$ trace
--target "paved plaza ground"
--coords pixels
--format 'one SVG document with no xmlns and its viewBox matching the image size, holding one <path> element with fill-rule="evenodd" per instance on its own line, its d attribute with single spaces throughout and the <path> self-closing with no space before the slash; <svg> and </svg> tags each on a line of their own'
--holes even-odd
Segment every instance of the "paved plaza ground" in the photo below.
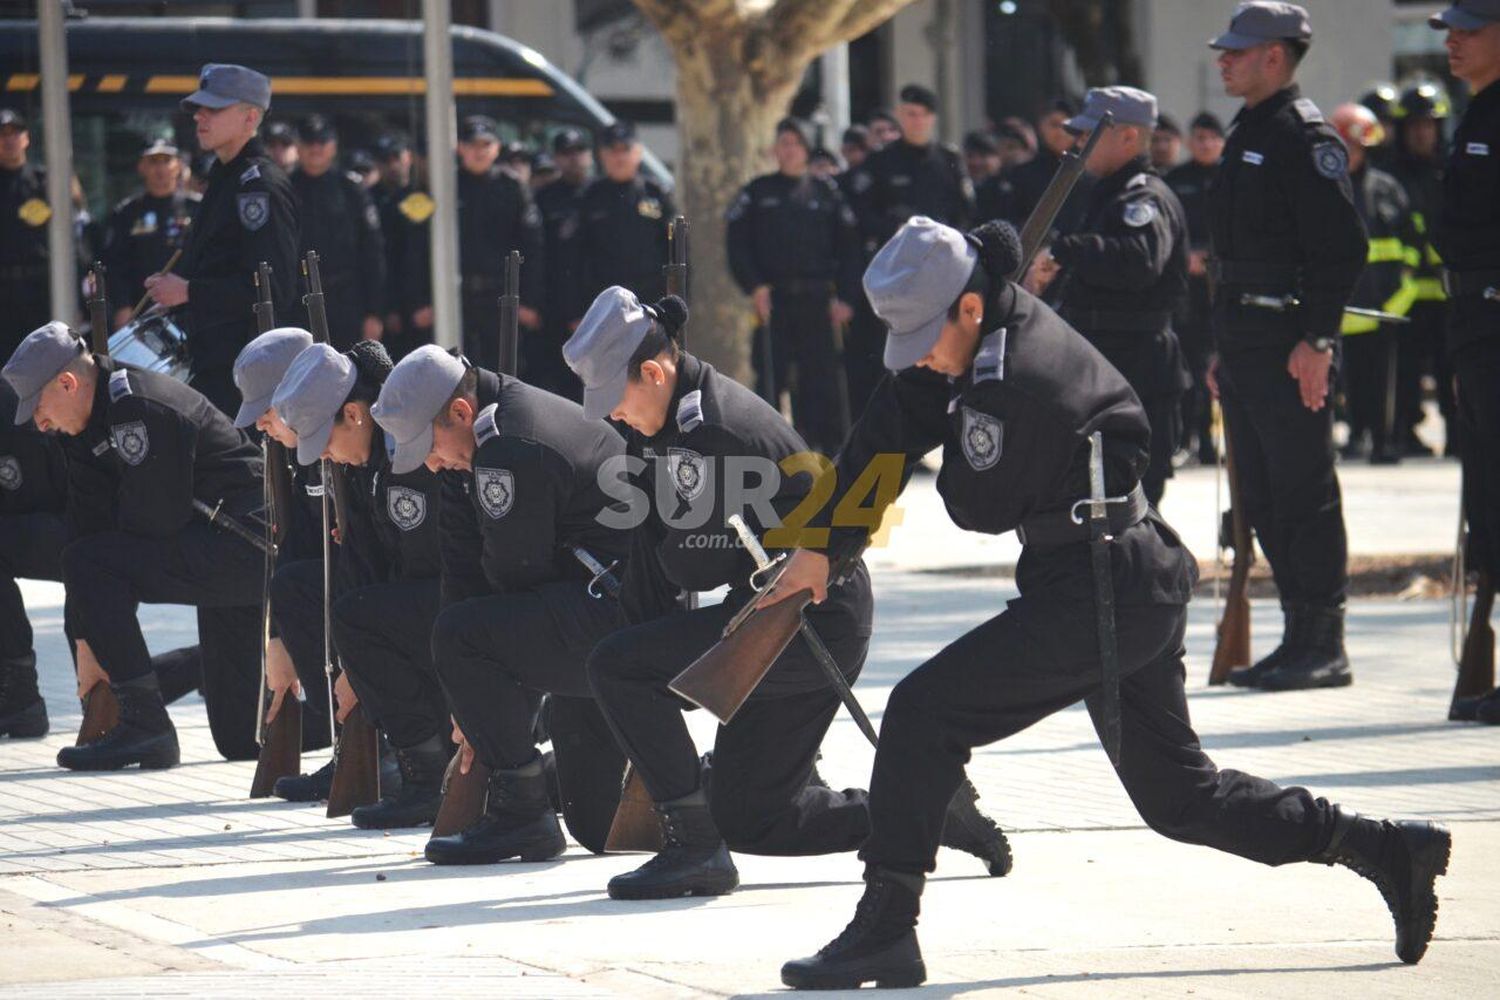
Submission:
<svg viewBox="0 0 1500 1000">
<path fill-rule="evenodd" d="M 60 589 L 27 584 L 54 733 L 44 741 L 0 742 L 0 996 L 303 996 L 356 988 L 392 995 L 541 997 L 747 995 L 778 991 L 780 961 L 812 951 L 842 929 L 861 890 L 854 856 L 793 859 L 738 857 L 744 888 L 725 898 L 639 904 L 608 901 L 604 882 L 643 860 L 637 856 L 592 857 L 576 847 L 553 863 L 438 870 L 420 859 L 425 832 L 369 833 L 323 817 L 323 809 L 244 799 L 254 765 L 217 761 L 196 696 L 173 706 L 186 764 L 169 772 L 68 775 L 52 762 L 79 722 L 61 632 Z M 1205 688 L 1215 609 L 1205 599 L 1192 607 L 1187 668 L 1194 721 L 1217 762 L 1313 790 L 1371 815 L 1436 817 L 1452 827 L 1455 845 L 1449 876 L 1440 881 L 1438 935 L 1422 965 L 1404 968 L 1393 956 L 1389 918 L 1375 888 L 1348 871 L 1301 864 L 1275 870 L 1162 838 L 1145 829 L 1112 774 L 1081 708 L 1070 709 L 1003 744 L 979 750 L 969 770 L 988 810 L 1011 832 L 1017 867 L 1005 880 L 984 878 L 975 859 L 945 850 L 924 898 L 921 934 L 931 980 L 922 993 L 947 997 L 1009 990 L 1050 997 L 1497 996 L 1493 968 L 1500 944 L 1500 730 L 1443 721 L 1453 677 L 1446 601 L 1369 599 L 1351 605 L 1349 646 L 1358 681 L 1346 690 L 1271 695 Z M 873 558 L 877 599 L 876 639 L 858 692 L 877 722 L 892 685 L 938 646 L 997 611 L 1014 591 L 1008 581 L 930 570 L 1013 562 L 1013 539 L 989 540 L 936 527 L 931 482 L 918 481 L 905 500 L 913 521 Z M 1389 470 L 1343 470 L 1354 553 L 1439 552 L 1453 544 L 1457 467 L 1436 461 Z M 1195 469 L 1170 486 L 1165 511 L 1200 555 L 1210 556 L 1213 478 Z M 865 784 L 872 753 L 850 720 L 840 716 L 825 745 L 824 774 L 834 786 Z M 144 611 L 154 650 L 192 641 L 192 617 L 180 607 Z M 1276 634 L 1274 603 L 1255 603 L 1256 637 L 1264 644 Z M 696 717 L 693 730 L 706 747 L 713 726 Z"/>
</svg>

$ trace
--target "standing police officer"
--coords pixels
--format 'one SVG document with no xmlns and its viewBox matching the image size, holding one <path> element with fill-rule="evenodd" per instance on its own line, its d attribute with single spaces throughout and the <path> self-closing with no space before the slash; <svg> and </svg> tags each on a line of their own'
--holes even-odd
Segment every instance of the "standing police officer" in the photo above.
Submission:
<svg viewBox="0 0 1500 1000">
<path fill-rule="evenodd" d="M 1487 575 L 1491 584 L 1500 578 L 1500 168 L 1500 3 L 1495 0 L 1462 0 L 1429 20 L 1434 28 L 1447 31 L 1446 45 L 1451 73 L 1469 85 L 1472 99 L 1455 134 L 1444 178 L 1442 211 L 1433 235 L 1444 264 L 1444 281 L 1450 300 L 1448 350 L 1456 375 L 1465 509 L 1470 531 L 1469 564 Z M 1492 692 L 1469 709 L 1482 721 L 1500 724 L 1500 693 Z"/>
<path fill-rule="evenodd" d="M 852 304 L 860 293 L 860 235 L 855 217 L 833 181 L 812 176 L 807 169 L 811 141 L 807 123 L 787 117 L 777 124 L 774 151 L 780 171 L 754 178 L 741 192 L 728 211 L 727 248 L 731 271 L 740 288 L 751 297 L 762 325 L 756 340 L 769 339 L 771 366 L 767 368 L 764 349 L 756 351 L 763 395 L 776 409 L 787 375 L 793 373 L 793 425 L 815 450 L 830 455 L 843 438 L 845 415 L 837 386 L 839 357 L 835 328 L 844 326 L 853 316 Z M 763 390 L 769 384 L 775 395 Z"/>
<path fill-rule="evenodd" d="M 314 250 L 319 254 L 321 279 L 326 298 L 329 338 L 336 350 L 347 350 L 357 339 L 380 340 L 383 328 L 382 316 L 386 293 L 386 260 L 379 216 L 367 190 L 355 176 L 337 169 L 338 137 L 331 122 L 319 114 L 306 119 L 300 132 L 299 165 L 289 179 L 299 207 L 299 258 Z"/>
<path fill-rule="evenodd" d="M 194 118 L 199 145 L 217 160 L 176 272 L 152 276 L 145 281 L 154 300 L 166 310 L 186 306 L 188 341 L 194 387 L 225 413 L 234 412 L 239 398 L 232 379 L 233 361 L 250 338 L 252 307 L 256 299 L 253 275 L 262 260 L 272 265 L 271 291 L 276 310 L 285 316 L 296 312 L 298 230 L 295 199 L 285 174 L 270 159 L 255 134 L 271 102 L 270 79 L 246 66 L 208 63 L 200 74 L 198 90 L 180 103 Z"/>
<path fill-rule="evenodd" d="M 590 182 L 580 198 L 578 245 L 578 279 L 570 324 L 574 329 L 597 295 L 607 287 L 617 285 L 634 291 L 643 301 L 653 301 L 665 293 L 662 265 L 668 258 L 668 227 L 677 210 L 669 191 L 639 172 L 643 151 L 633 123 L 617 120 L 599 132 L 597 147 L 603 175 Z"/>
<path fill-rule="evenodd" d="M 569 127 L 554 135 L 551 150 L 560 175 L 537 191 L 535 200 L 542 217 L 546 256 L 545 291 L 542 309 L 542 329 L 522 339 L 520 354 L 521 374 L 528 383 L 577 401 L 581 398 L 581 385 L 562 359 L 561 346 L 571 331 L 570 326 L 578 296 L 579 267 L 582 194 L 589 181 L 592 162 L 590 143 L 582 131 Z"/>
<path fill-rule="evenodd" d="M 45 169 L 29 164 L 26 155 L 31 140 L 27 120 L 18 112 L 9 108 L 0 108 L 0 299 L 6 303 L 5 326 L 0 332 L 0 359 L 7 358 L 26 333 L 45 324 L 50 317 L 49 301 L 47 222 L 53 212 L 46 199 Z"/>
<path fill-rule="evenodd" d="M 1086 166 L 1098 180 L 1090 193 L 1084 218 L 1075 232 L 1057 237 L 1033 268 L 1039 285 L 1056 281 L 1060 314 L 1120 371 L 1141 400 L 1151 429 L 1149 462 L 1140 479 L 1148 502 L 1159 505 L 1179 435 L 1178 399 L 1189 383 L 1171 320 L 1187 284 L 1187 235 L 1183 207 L 1152 166 L 1147 155 L 1157 117 L 1157 98 L 1133 87 L 1109 87 L 1089 91 L 1083 111 L 1067 122 L 1068 131 L 1087 137 L 1106 113 L 1113 113 L 1115 125 L 1097 143 Z"/>
<path fill-rule="evenodd" d="M 190 604 L 197 608 L 203 669 L 202 688 L 215 745 L 228 760 L 255 758 L 261 555 L 253 545 L 197 516 L 195 501 L 240 522 L 262 504 L 262 465 L 250 442 L 198 392 L 165 374 L 116 367 L 109 357 L 95 356 L 61 323 L 55 321 L 29 335 L 2 371 L 20 399 L 15 420 L 64 434 L 69 483 L 67 517 L 70 543 L 62 552 L 66 628 L 76 647 L 80 695 L 107 680 L 120 705 L 120 722 L 100 739 L 59 751 L 58 765 L 75 770 L 115 770 L 135 763 L 148 768 L 174 767 L 181 756 L 137 615 L 141 602 Z"/>
<path fill-rule="evenodd" d="M 781 980 L 794 988 L 855 988 L 871 979 L 884 986 L 916 986 L 927 976 L 914 931 L 926 875 L 933 869 L 948 801 L 973 748 L 1003 739 L 1082 699 L 1100 735 L 1109 733 L 1112 713 L 1101 695 L 1101 644 L 1112 642 L 1118 658 L 1117 775 L 1148 825 L 1176 840 L 1208 846 L 1269 865 L 1305 860 L 1344 865 L 1377 883 L 1395 920 L 1397 955 L 1406 963 L 1419 962 L 1433 933 L 1437 903 L 1433 885 L 1448 863 L 1452 837 L 1436 824 L 1365 819 L 1298 788 L 1283 788 L 1247 773 L 1215 767 L 1189 724 L 1183 685 L 1183 639 L 1197 564 L 1173 531 L 1144 501 L 1136 478 L 1147 462 L 1149 427 L 1137 397 L 1115 368 L 1045 306 L 1006 278 L 1020 263 L 1019 238 L 1009 226 L 995 222 L 969 235 L 916 218 L 880 252 L 864 280 L 878 313 L 892 323 L 885 361 L 891 371 L 838 456 L 831 500 L 845 497 L 877 455 L 900 453 L 907 469 L 934 446 L 946 452 L 937 486 L 956 524 L 991 534 L 1021 528 L 1025 546 L 1016 581 L 1020 593 L 1000 614 L 953 642 L 897 684 L 885 709 L 869 795 L 872 832 L 861 850 L 867 887 L 846 930 L 814 956 L 784 964 Z M 829 554 L 800 549 L 765 603 L 811 589 L 816 602 L 827 593 L 831 559 L 859 549 L 866 531 L 834 526 Z M 1077 522 L 1095 475 L 1104 480 L 1108 545 L 1102 581 L 1090 569 L 1097 529 Z M 1102 588 L 1117 602 L 1112 630 L 1099 629 L 1095 603 Z"/>
<path fill-rule="evenodd" d="M 121 201 L 112 211 L 107 221 L 102 259 L 106 266 L 108 300 L 117 304 L 111 328 L 122 326 L 129 317 L 133 304 L 144 294 L 146 279 L 159 272 L 173 254 L 183 247 L 202 198 L 180 186 L 182 164 L 178 149 L 167 140 L 157 138 L 146 145 L 139 156 L 137 168 L 143 182 L 143 190 Z"/>
<path fill-rule="evenodd" d="M 521 273 L 519 321 L 527 336 L 540 328 L 539 306 L 544 283 L 543 239 L 540 216 L 526 187 L 497 162 L 501 149 L 497 124 L 487 116 L 467 116 L 459 131 L 458 217 L 464 353 L 492 370 L 498 361 L 499 323 L 498 299 L 504 288 L 505 259 L 511 250 L 519 250 L 526 264 Z"/>
<path fill-rule="evenodd" d="M 1293 4 L 1258 0 L 1238 6 L 1227 32 L 1213 41 L 1227 93 L 1246 102 L 1236 117 L 1209 205 L 1217 365 L 1213 370 L 1235 456 L 1244 509 L 1271 566 L 1287 622 L 1281 644 L 1265 659 L 1231 674 L 1232 683 L 1271 690 L 1348 685 L 1352 679 L 1344 649 L 1344 605 L 1347 588 L 1347 545 L 1334 458 L 1329 390 L 1343 313 L 1367 256 L 1367 239 L 1353 203 L 1346 150 L 1338 135 L 1294 83 L 1296 67 L 1310 46 L 1311 28 L 1305 9 Z"/>
</svg>

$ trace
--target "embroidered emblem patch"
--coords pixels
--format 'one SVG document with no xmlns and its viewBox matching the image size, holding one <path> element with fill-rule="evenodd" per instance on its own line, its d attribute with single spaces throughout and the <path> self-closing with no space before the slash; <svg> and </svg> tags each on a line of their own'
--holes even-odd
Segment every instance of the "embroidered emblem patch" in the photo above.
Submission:
<svg viewBox="0 0 1500 1000">
<path fill-rule="evenodd" d="M 404 531 L 414 530 L 424 522 L 427 511 L 427 497 L 422 492 L 406 487 L 393 485 L 388 487 L 386 492 L 387 504 L 387 512 L 392 522 Z"/>
<path fill-rule="evenodd" d="M 1124 222 L 1129 226 L 1138 228 L 1146 226 L 1153 221 L 1156 216 L 1156 209 L 1152 202 L 1144 200 L 1137 200 L 1126 205 L 1123 215 Z"/>
<path fill-rule="evenodd" d="M 513 473 L 508 470 L 498 469 L 475 468 L 474 473 L 476 490 L 481 507 L 493 519 L 503 518 L 513 506 L 515 489 Z"/>
<path fill-rule="evenodd" d="M 247 230 L 256 231 L 263 227 L 270 215 L 269 194 L 264 192 L 254 192 L 241 194 L 237 196 L 239 218 L 242 224 Z"/>
<path fill-rule="evenodd" d="M 111 437 L 115 450 L 128 465 L 139 466 L 149 454 L 149 437 L 145 424 L 141 421 L 133 421 L 127 423 L 110 426 Z"/>
<path fill-rule="evenodd" d="M 29 226 L 34 228 L 45 224 L 51 217 L 51 210 L 45 201 L 39 198 L 31 198 L 21 204 L 18 210 L 18 217 Z"/>
<path fill-rule="evenodd" d="M 678 448 L 668 448 L 668 467 L 676 492 L 684 501 L 692 501 L 700 495 L 706 485 L 706 470 L 704 456 L 690 449 Z"/>
<path fill-rule="evenodd" d="M 965 458 L 975 471 L 984 471 L 994 466 L 1002 456 L 1003 442 L 1003 423 L 997 418 L 964 405 L 963 410 L 962 446 Z"/>
<path fill-rule="evenodd" d="M 1347 152 L 1341 143 L 1326 142 L 1318 145 L 1312 151 L 1315 168 L 1320 175 L 1331 180 L 1337 180 L 1346 175 L 1348 164 Z"/>
<path fill-rule="evenodd" d="M 12 456 L 0 456 L 0 488 L 13 492 L 19 489 L 23 481 L 22 471 L 18 460 Z"/>
<path fill-rule="evenodd" d="M 418 191 L 407 196 L 398 205 L 398 210 L 413 223 L 421 224 L 427 221 L 433 214 L 435 210 L 435 203 L 431 197 L 425 193 Z"/>
</svg>

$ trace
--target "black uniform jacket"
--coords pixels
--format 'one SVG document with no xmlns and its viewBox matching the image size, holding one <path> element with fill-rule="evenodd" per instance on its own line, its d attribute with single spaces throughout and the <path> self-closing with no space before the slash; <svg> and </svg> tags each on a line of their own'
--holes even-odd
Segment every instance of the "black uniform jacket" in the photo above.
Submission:
<svg viewBox="0 0 1500 1000">
<path fill-rule="evenodd" d="M 111 359 L 95 356 L 99 371 L 91 417 L 81 433 L 65 439 L 69 481 L 67 517 L 71 537 L 112 529 L 158 538 L 169 538 L 197 517 L 192 504 L 194 498 L 239 518 L 261 508 L 263 468 L 258 448 L 202 395 L 170 376 L 118 366 Z"/>
<path fill-rule="evenodd" d="M 644 302 L 653 302 L 666 292 L 662 268 L 668 261 L 668 228 L 676 210 L 671 194 L 650 178 L 640 176 L 623 184 L 602 176 L 594 180 L 583 190 L 579 212 L 578 298 L 574 301 L 574 319 L 582 316 L 598 293 L 615 284 L 631 290 Z"/>
<path fill-rule="evenodd" d="M 1141 403 L 1119 372 L 1092 346 L 1036 298 L 1010 284 L 986 313 L 1001 324 L 984 337 L 971 369 L 955 381 L 918 368 L 886 374 L 834 464 L 837 481 L 826 511 L 839 502 L 869 464 L 882 454 L 902 455 L 907 476 L 915 462 L 936 446 L 944 449 L 937 487 L 955 524 L 968 530 L 999 535 L 1036 516 L 1070 511 L 1075 502 L 1089 495 L 1089 437 L 1095 429 L 1104 432 L 1106 491 L 1114 497 L 1134 488 L 1149 459 L 1149 427 Z M 1195 561 L 1169 526 L 1153 512 L 1144 521 L 1124 531 L 1111 546 L 1116 601 L 1121 605 L 1186 604 L 1197 576 Z M 1051 548 L 1025 547 L 1017 568 L 1016 585 L 1024 597 L 1066 602 L 1093 601 L 1089 542 L 1082 540 Z M 834 527 L 830 555 L 837 559 L 866 542 L 863 529 Z"/>
<path fill-rule="evenodd" d="M 1085 219 L 1077 232 L 1056 238 L 1050 251 L 1065 270 L 1059 278 L 1060 314 L 1124 374 L 1141 397 L 1178 393 L 1188 387 L 1175 336 L 1169 330 L 1173 314 L 1187 288 L 1187 227 L 1180 202 L 1142 156 L 1103 179 L 1092 190 Z"/>
<path fill-rule="evenodd" d="M 47 264 L 48 258 L 47 224 L 52 211 L 47 202 L 46 176 L 43 168 L 27 163 L 15 170 L 0 167 L 0 279 L 7 283 L 17 283 L 39 279 L 43 285 L 39 294 L 46 296 Z"/>
<path fill-rule="evenodd" d="M 64 510 L 67 490 L 67 471 L 61 445 L 55 436 L 41 434 L 32 423 L 16 427 L 14 420 L 18 399 L 9 384 L 0 379 L 0 516 L 44 512 L 60 513 Z"/>
<path fill-rule="evenodd" d="M 229 367 L 253 334 L 252 307 L 256 300 L 254 275 L 260 262 L 267 261 L 272 268 L 272 298 L 278 316 L 300 315 L 297 211 L 294 196 L 285 174 L 267 156 L 258 138 L 252 138 L 231 162 L 216 162 L 176 272 L 189 282 L 187 334 L 194 370 Z"/>
<path fill-rule="evenodd" d="M 625 555 L 629 546 L 627 531 L 604 526 L 598 515 L 612 503 L 599 482 L 600 467 L 624 454 L 624 443 L 617 432 L 605 422 L 587 420 L 579 404 L 506 376 L 479 369 L 478 412 L 474 425 L 476 446 L 470 474 L 443 473 L 441 512 L 442 590 L 444 604 L 479 596 L 527 590 L 548 582 L 570 579 L 586 581 L 592 576 L 571 552 L 574 546 L 585 548 L 604 566 Z"/>
<path fill-rule="evenodd" d="M 846 303 L 858 302 L 863 266 L 861 236 L 855 216 L 834 181 L 807 174 L 796 178 L 778 172 L 759 176 L 743 188 L 727 214 L 727 243 L 730 268 L 737 283 L 747 295 L 762 284 L 810 293 L 818 286 L 836 294 Z"/>
<path fill-rule="evenodd" d="M 526 306 L 540 309 L 545 280 L 541 218 L 528 190 L 511 173 L 496 165 L 482 176 L 461 169 L 458 177 L 460 265 L 463 276 L 465 293 L 497 297 L 502 293 L 506 258 L 511 250 L 520 250 L 524 261 L 520 274 L 520 301 Z"/>
<path fill-rule="evenodd" d="M 365 317 L 382 315 L 387 293 L 386 257 L 379 215 L 369 194 L 357 180 L 334 168 L 314 177 L 300 170 L 289 178 L 297 201 L 299 217 L 299 253 L 304 256 L 308 250 L 317 251 L 331 335 L 336 347 L 346 349 L 361 336 L 360 323 Z"/>
<path fill-rule="evenodd" d="M 860 201 L 856 206 L 866 238 L 877 246 L 883 244 L 911 217 L 921 215 L 960 229 L 969 227 L 974 213 L 974 192 L 958 148 L 933 142 L 919 147 L 899 138 L 870 156 L 857 170 L 851 184 Z"/>
<path fill-rule="evenodd" d="M 338 564 L 341 586 L 349 588 L 401 580 L 437 579 L 441 570 L 439 518 L 441 476 L 423 467 L 401 476 L 391 473 L 387 441 L 377 427 L 369 459 L 363 466 L 342 466 L 348 489 L 350 527 L 347 538 L 340 541 Z"/>
<path fill-rule="evenodd" d="M 147 277 L 160 271 L 175 251 L 183 247 L 201 202 L 200 195 L 186 191 L 177 191 L 160 199 L 141 191 L 117 203 L 108 218 L 102 256 L 105 265 L 108 299 L 115 309 L 132 306 L 145 292 L 144 282 Z"/>
<path fill-rule="evenodd" d="M 1458 273 L 1500 271 L 1500 85 L 1493 83 L 1474 96 L 1454 136 L 1443 180 L 1443 205 L 1434 241 L 1447 269 Z M 1479 339 L 1500 336 L 1500 302 L 1484 298 L 1483 289 L 1492 286 L 1500 288 L 1500 273 L 1492 280 L 1486 277 L 1475 291 L 1451 297 L 1448 343 L 1450 353 Z"/>
<path fill-rule="evenodd" d="M 1061 162 L 1060 157 L 1044 147 L 1032 159 L 1009 168 L 983 182 L 977 194 L 978 222 L 1000 219 L 1010 222 L 1019 229 L 1024 225 L 1056 174 Z M 1095 182 L 1093 177 L 1085 173 L 1078 178 L 1074 188 L 1055 219 L 1052 227 L 1055 232 L 1068 233 L 1075 231 L 1082 219 L 1090 192 Z"/>
<path fill-rule="evenodd" d="M 737 533 L 726 523 L 729 514 L 739 513 L 756 536 L 764 539 L 767 528 L 751 506 L 730 508 L 727 475 L 737 474 L 732 459 L 754 457 L 777 462 L 810 449 L 786 421 L 761 398 L 688 353 L 679 362 L 676 388 L 663 428 L 651 438 L 632 431 L 628 443 L 629 454 L 646 462 L 636 484 L 650 499 L 650 516 L 632 532 L 632 559 L 620 599 L 628 622 L 639 623 L 670 613 L 679 591 L 710 591 L 727 584 L 731 589 L 725 603 L 742 603 L 750 597 L 749 577 L 757 568 L 752 556 L 739 545 Z M 841 626 L 869 635 L 868 585 L 862 579 L 858 587 L 834 587 L 818 614 L 842 619 Z M 813 474 L 781 475 L 771 504 L 781 524 L 812 490 Z M 711 507 L 706 518 L 686 515 L 694 502 Z M 865 574 L 862 562 L 851 573 Z"/>
<path fill-rule="evenodd" d="M 560 178 L 537 190 L 535 200 L 542 222 L 546 260 L 545 289 L 543 304 L 544 319 L 548 325 L 560 330 L 569 320 L 576 318 L 572 313 L 581 295 L 579 288 L 579 255 L 580 211 L 585 184 L 574 185 Z"/>
<path fill-rule="evenodd" d="M 1263 349 L 1285 356 L 1300 338 L 1337 337 L 1343 313 L 1368 254 L 1366 236 L 1354 205 L 1345 146 L 1314 104 L 1294 85 L 1236 114 L 1210 198 L 1211 274 L 1215 286 L 1214 327 L 1219 350 L 1229 352 Z M 1281 313 L 1241 303 L 1244 295 L 1296 296 L 1301 308 Z"/>
</svg>

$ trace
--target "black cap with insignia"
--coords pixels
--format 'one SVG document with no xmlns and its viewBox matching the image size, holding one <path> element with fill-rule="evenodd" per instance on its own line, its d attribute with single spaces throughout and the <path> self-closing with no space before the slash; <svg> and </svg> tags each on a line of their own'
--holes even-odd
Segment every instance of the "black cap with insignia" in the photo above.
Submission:
<svg viewBox="0 0 1500 1000">
<path fill-rule="evenodd" d="M 599 146 L 604 147 L 633 144 L 637 138 L 637 131 L 634 123 L 626 120 L 616 120 L 602 129 L 599 134 Z"/>
</svg>

